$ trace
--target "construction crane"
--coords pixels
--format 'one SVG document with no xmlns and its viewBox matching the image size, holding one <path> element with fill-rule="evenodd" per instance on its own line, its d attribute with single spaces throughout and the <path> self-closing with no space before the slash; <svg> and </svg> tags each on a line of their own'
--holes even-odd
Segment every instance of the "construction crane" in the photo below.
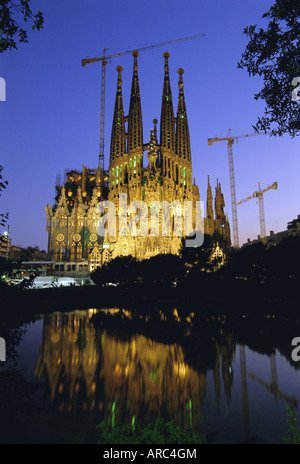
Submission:
<svg viewBox="0 0 300 464">
<path fill-rule="evenodd" d="M 238 248 L 239 246 L 238 219 L 237 214 L 236 192 L 235 183 L 234 166 L 233 159 L 233 153 L 232 146 L 235 140 L 238 141 L 239 138 L 249 137 L 253 136 L 260 135 L 260 133 L 247 134 L 238 136 L 231 136 L 231 129 L 229 128 L 228 137 L 220 138 L 208 138 L 208 144 L 209 146 L 213 144 L 213 142 L 222 141 L 227 141 L 228 154 L 229 170 L 230 180 L 231 200 L 232 212 L 233 234 L 233 243 L 234 247 Z"/>
<path fill-rule="evenodd" d="M 132 54 L 133 51 L 144 51 L 163 46 L 164 45 L 180 42 L 189 40 L 205 36 L 205 34 L 203 33 L 187 37 L 176 39 L 169 41 L 151 45 L 147 46 L 134 50 L 130 50 L 119 53 L 108 55 L 105 54 L 108 49 L 103 49 L 103 56 L 99 58 L 88 58 L 82 59 L 82 66 L 85 66 L 87 64 L 93 63 L 101 61 L 101 91 L 100 114 L 100 132 L 99 155 L 99 165 L 101 168 L 103 174 L 104 170 L 104 141 L 105 119 L 105 93 L 106 71 L 106 66 L 109 60 L 113 58 L 118 57 L 129 54 Z"/>
<path fill-rule="evenodd" d="M 277 189 L 278 187 L 278 183 L 276 182 L 262 190 L 261 191 L 261 186 L 259 181 L 258 184 L 258 190 L 256 191 L 251 195 L 243 199 L 236 204 L 239 205 L 251 199 L 256 198 L 258 199 L 259 208 L 260 228 L 261 237 L 262 239 L 266 237 L 266 230 L 265 217 L 264 200 L 264 196 L 263 198 L 264 193 L 271 189 Z"/>
</svg>

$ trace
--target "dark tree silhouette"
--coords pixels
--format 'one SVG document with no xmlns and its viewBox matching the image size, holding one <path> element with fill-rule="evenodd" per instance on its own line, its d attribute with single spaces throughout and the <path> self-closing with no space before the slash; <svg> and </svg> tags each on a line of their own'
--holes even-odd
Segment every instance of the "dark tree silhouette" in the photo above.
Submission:
<svg viewBox="0 0 300 464">
<path fill-rule="evenodd" d="M 2 172 L 4 167 L 0 166 L 0 195 L 1 197 L 1 193 L 5 188 L 6 190 L 7 185 L 7 181 L 3 180 Z M 8 218 L 8 213 L 0 213 L 0 226 L 4 226 Z"/>
<path fill-rule="evenodd" d="M 286 133 L 293 137 L 299 135 L 300 125 L 300 107 L 299 94 L 300 72 L 300 0 L 276 0 L 273 6 L 262 17 L 269 20 L 267 27 L 258 29 L 256 25 L 249 26 L 244 29 L 244 33 L 250 39 L 239 63 L 238 67 L 246 69 L 250 76 L 259 76 L 263 78 L 264 85 L 261 91 L 253 96 L 255 100 L 264 100 L 266 105 L 264 115 L 259 117 L 254 129 L 258 131 L 269 131 L 273 135 L 282 135 Z"/>
<path fill-rule="evenodd" d="M 8 0 L 0 0 L 0 53 L 2 53 L 9 49 L 17 49 L 17 43 L 28 43 L 28 34 L 23 25 L 20 25 L 20 20 L 24 19 L 24 22 L 31 21 L 33 30 L 38 30 L 42 29 L 44 22 L 43 14 L 39 10 L 37 13 L 33 13 L 30 7 L 30 0 L 20 0 L 16 1 Z"/>
</svg>

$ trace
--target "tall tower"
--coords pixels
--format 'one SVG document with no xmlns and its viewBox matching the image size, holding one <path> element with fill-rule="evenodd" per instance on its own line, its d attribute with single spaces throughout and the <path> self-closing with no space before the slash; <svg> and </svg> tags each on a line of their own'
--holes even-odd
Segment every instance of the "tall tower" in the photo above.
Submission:
<svg viewBox="0 0 300 464">
<path fill-rule="evenodd" d="M 213 235 L 215 226 L 214 223 L 213 201 L 212 189 L 213 188 L 211 188 L 209 176 L 208 177 L 207 195 L 206 206 L 205 229 L 205 233 L 209 235 Z"/>
<path fill-rule="evenodd" d="M 163 55 L 165 60 L 164 71 L 164 77 L 162 101 L 161 111 L 160 128 L 161 164 L 162 162 L 162 173 L 165 178 L 174 179 L 174 161 L 176 144 L 175 127 L 175 122 L 172 98 L 169 70 L 169 65 L 168 61 L 170 54 L 166 51 Z"/>
<path fill-rule="evenodd" d="M 215 214 L 216 222 L 220 224 L 225 215 L 224 214 L 224 208 L 225 204 L 223 195 L 221 189 L 221 185 L 217 178 L 217 185 L 215 191 Z"/>
<path fill-rule="evenodd" d="M 191 152 L 190 138 L 187 114 L 184 93 L 183 76 L 184 70 L 180 67 L 177 72 L 179 75 L 179 80 L 178 85 L 179 89 L 177 113 L 176 126 L 176 182 L 184 186 L 187 190 L 192 190 L 192 175 Z"/>
<path fill-rule="evenodd" d="M 117 90 L 115 102 L 111 136 L 110 155 L 110 164 L 109 187 L 110 191 L 118 191 L 121 178 L 120 167 L 124 160 L 124 156 L 126 152 L 126 144 L 125 121 L 123 104 L 122 85 L 122 74 L 123 68 L 119 65 L 116 69 L 118 73 L 117 84 Z"/>
<path fill-rule="evenodd" d="M 130 188 L 129 196 L 131 200 L 140 200 L 140 186 L 142 174 L 143 162 L 143 130 L 142 115 L 140 91 L 138 73 L 138 67 L 137 58 L 139 55 L 138 51 L 134 51 L 132 54 L 134 58 L 132 83 L 131 88 L 130 100 L 128 117 L 127 115 L 126 120 L 128 121 L 127 140 L 127 156 L 126 173 L 128 170 L 128 180 Z"/>
<path fill-rule="evenodd" d="M 128 124 L 127 147 L 128 153 L 134 155 L 143 155 L 143 130 L 142 115 L 141 102 L 139 82 L 138 73 L 138 69 L 137 58 L 139 55 L 138 51 L 134 51 L 132 54 L 134 58 L 133 73 L 131 89 L 130 101 L 128 119 Z"/>
<path fill-rule="evenodd" d="M 223 194 L 221 190 L 221 185 L 217 178 L 217 184 L 215 192 L 215 232 L 220 234 L 225 241 L 229 245 L 231 244 L 230 235 L 230 228 L 229 224 L 228 219 L 224 211 L 225 203 Z"/>
</svg>

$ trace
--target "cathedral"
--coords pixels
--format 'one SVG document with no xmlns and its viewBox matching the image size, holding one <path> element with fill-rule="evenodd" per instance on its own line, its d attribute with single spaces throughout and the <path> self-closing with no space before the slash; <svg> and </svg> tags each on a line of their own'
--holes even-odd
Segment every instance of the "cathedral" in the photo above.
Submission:
<svg viewBox="0 0 300 464">
<path fill-rule="evenodd" d="M 183 237 L 176 229 L 175 211 L 178 206 L 182 212 L 186 203 L 191 205 L 191 222 L 193 231 L 197 229 L 196 206 L 200 201 L 199 189 L 193 178 L 191 149 L 188 120 L 185 100 L 183 79 L 184 69 L 178 68 L 178 92 L 177 113 L 174 112 L 169 71 L 169 52 L 164 52 L 164 76 L 159 131 L 157 127 L 158 121 L 154 118 L 148 142 L 144 142 L 141 98 L 138 73 L 138 54 L 136 50 L 133 54 L 133 71 L 128 115 L 123 111 L 122 66 L 117 67 L 117 85 L 111 135 L 109 169 L 107 173 L 99 165 L 97 169 L 89 169 L 84 165 L 82 171 L 68 171 L 62 185 L 56 184 L 55 206 L 46 206 L 48 241 L 48 252 L 53 261 L 88 262 L 89 271 L 115 257 L 130 255 L 138 259 L 144 259 L 162 253 L 179 254 L 183 243 Z M 215 191 L 215 206 L 213 210 L 213 200 L 212 189 L 208 177 L 206 215 L 204 219 L 204 233 L 212 236 L 217 233 L 230 247 L 230 229 L 227 216 L 224 211 L 225 203 L 218 179 Z M 132 216 L 130 209 L 126 210 L 127 221 L 121 231 L 120 196 L 126 197 L 127 205 L 140 204 L 146 205 L 150 215 L 157 218 L 159 232 L 154 233 L 148 220 L 146 233 L 133 234 L 129 233 L 128 222 Z M 100 215 L 98 205 L 105 200 L 115 206 L 117 227 L 115 234 L 99 235 L 98 228 Z M 158 206 L 162 204 L 171 205 L 170 214 L 170 234 L 164 234 L 161 229 L 163 212 Z M 147 152 L 148 165 L 144 166 L 144 152 Z"/>
</svg>

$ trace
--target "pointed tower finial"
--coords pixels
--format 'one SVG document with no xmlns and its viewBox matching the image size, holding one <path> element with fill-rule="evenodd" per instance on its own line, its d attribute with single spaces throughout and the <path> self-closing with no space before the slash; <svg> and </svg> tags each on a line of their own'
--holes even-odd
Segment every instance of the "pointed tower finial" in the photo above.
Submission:
<svg viewBox="0 0 300 464">
<path fill-rule="evenodd" d="M 138 149 L 142 157 L 143 135 L 142 115 L 141 104 L 140 90 L 139 86 L 138 69 L 137 57 L 139 56 L 139 52 L 135 50 L 131 53 L 134 58 L 133 72 L 129 109 L 128 122 L 127 149 L 128 153 L 134 150 Z"/>
<path fill-rule="evenodd" d="M 115 101 L 114 113 L 113 120 L 111 136 L 110 159 L 110 164 L 117 158 L 124 155 L 126 149 L 125 130 L 125 125 L 123 104 L 122 85 L 122 76 L 121 74 L 123 70 L 122 66 L 118 65 L 116 69 L 118 73 L 117 84 L 117 91 Z"/>
<path fill-rule="evenodd" d="M 123 72 L 123 67 L 120 65 L 118 65 L 116 69 L 116 70 L 118 73 L 118 83 L 121 82 L 122 84 L 122 77 L 121 73 Z"/>
<path fill-rule="evenodd" d="M 170 81 L 169 74 L 169 70 L 168 59 L 170 55 L 167 51 L 162 55 L 165 59 L 164 72 L 164 76 L 163 91 L 161 112 L 160 135 L 160 144 L 163 150 L 165 148 L 170 150 L 175 154 L 175 123 L 174 114 Z"/>
<path fill-rule="evenodd" d="M 183 76 L 182 78 L 184 72 L 183 68 L 180 68 L 176 71 L 179 75 L 179 80 L 178 84 L 179 90 L 178 100 L 177 115 L 176 140 L 176 152 L 177 156 L 181 157 L 191 163 L 191 154 L 190 139 L 186 107 L 184 94 L 183 87 Z"/>
<path fill-rule="evenodd" d="M 137 56 L 138 58 L 139 54 L 138 50 L 134 50 L 132 53 L 132 55 L 134 58 L 134 62 L 138 61 L 137 60 Z"/>
<path fill-rule="evenodd" d="M 158 122 L 159 121 L 155 118 L 156 119 L 153 119 L 154 128 L 153 129 L 154 136 L 156 144 L 158 143 L 157 134 L 157 128 L 156 126 Z"/>
<path fill-rule="evenodd" d="M 212 236 L 214 232 L 214 217 L 213 206 L 213 202 L 212 187 L 211 189 L 209 174 L 208 176 L 207 195 L 206 204 L 206 208 L 205 229 L 205 233 Z"/>
</svg>

